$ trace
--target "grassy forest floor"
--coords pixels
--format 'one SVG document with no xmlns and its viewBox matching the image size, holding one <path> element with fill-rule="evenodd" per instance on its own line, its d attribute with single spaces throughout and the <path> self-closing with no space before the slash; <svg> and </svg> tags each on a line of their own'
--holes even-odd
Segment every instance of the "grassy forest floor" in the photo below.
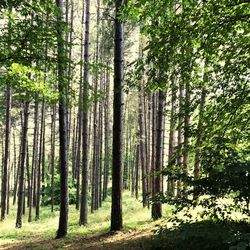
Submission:
<svg viewBox="0 0 250 250">
<path fill-rule="evenodd" d="M 124 228 L 122 232 L 111 234 L 109 233 L 110 221 L 110 211 L 111 201 L 109 197 L 103 204 L 101 208 L 93 214 L 89 214 L 89 224 L 85 227 L 80 227 L 78 223 L 79 221 L 79 212 L 75 210 L 74 205 L 70 206 L 68 236 L 64 239 L 55 240 L 55 235 L 58 225 L 59 210 L 52 213 L 51 214 L 50 207 L 41 207 L 41 213 L 40 220 L 29 223 L 27 221 L 27 212 L 23 219 L 23 225 L 22 229 L 15 229 L 15 221 L 16 211 L 14 206 L 11 210 L 7 220 L 3 222 L 0 222 L 0 249 L 86 249 L 147 249 L 147 239 L 150 239 L 153 234 L 152 230 L 155 228 L 156 223 L 151 220 L 151 212 L 148 208 L 143 208 L 141 203 L 127 193 L 125 193 L 123 200 Z M 165 207 L 164 211 L 166 218 L 170 212 L 169 208 Z"/>
<path fill-rule="evenodd" d="M 164 219 L 153 222 L 151 218 L 151 211 L 147 208 L 143 208 L 141 202 L 130 196 L 129 192 L 125 192 L 123 198 L 124 229 L 120 232 L 111 234 L 109 231 L 110 225 L 110 213 L 111 201 L 110 196 L 102 205 L 102 207 L 93 214 L 89 213 L 89 224 L 84 227 L 79 227 L 79 213 L 74 206 L 70 206 L 68 235 L 63 239 L 55 239 L 56 232 L 58 225 L 59 210 L 57 206 L 55 212 L 51 213 L 50 207 L 41 207 L 41 213 L 40 220 L 27 223 L 27 210 L 23 220 L 23 225 L 22 229 L 16 229 L 15 224 L 16 208 L 12 207 L 7 220 L 0 222 L 0 249 L 28 249 L 32 250 L 69 249 L 125 249 L 157 249 L 180 250 L 201 250 L 205 249 L 214 250 L 233 250 L 240 249 L 245 250 L 250 249 L 250 224 L 248 219 L 241 219 L 233 221 L 199 221 L 192 223 L 184 223 L 178 228 L 173 228 L 171 223 L 166 220 L 171 214 L 171 209 L 168 205 L 163 205 Z M 153 238 L 155 228 L 159 229 L 159 225 L 163 226 L 164 232 L 158 236 Z"/>
</svg>

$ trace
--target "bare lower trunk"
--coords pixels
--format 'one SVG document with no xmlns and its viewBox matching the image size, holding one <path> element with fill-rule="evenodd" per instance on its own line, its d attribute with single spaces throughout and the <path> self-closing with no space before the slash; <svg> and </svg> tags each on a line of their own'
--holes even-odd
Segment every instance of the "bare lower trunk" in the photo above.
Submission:
<svg viewBox="0 0 250 250">
<path fill-rule="evenodd" d="M 162 169 L 162 154 L 163 134 L 163 115 L 165 99 L 165 95 L 162 89 L 159 93 L 158 108 L 157 117 L 156 138 L 155 159 L 155 163 L 154 190 L 154 194 L 152 208 L 152 216 L 154 220 L 158 219 L 162 217 L 162 205 L 160 201 L 158 201 L 157 196 L 158 195 L 162 192 L 161 186 L 161 176 L 160 172 Z"/>
<path fill-rule="evenodd" d="M 12 98 L 11 94 L 11 90 L 9 86 L 7 86 L 6 93 L 6 112 L 5 121 L 6 125 L 5 130 L 5 138 L 4 155 L 3 168 L 2 181 L 1 200 L 1 220 L 4 220 L 6 217 L 7 211 L 7 207 L 8 187 L 8 181 L 9 163 L 10 143 L 11 123 L 11 102 Z"/>
<path fill-rule="evenodd" d="M 23 205 L 24 203 L 24 189 L 25 179 L 24 181 L 25 175 L 24 177 L 25 170 L 25 166 L 26 148 L 28 127 L 29 107 L 29 103 L 27 100 L 24 104 L 24 119 L 22 132 L 21 147 L 22 150 L 20 164 L 19 186 L 18 195 L 18 204 L 16 222 L 16 227 L 21 229 L 22 225 Z"/>
<path fill-rule="evenodd" d="M 122 167 L 123 159 L 122 161 L 123 143 L 123 86 L 124 54 L 123 56 L 124 46 L 124 38 L 123 23 L 120 18 L 120 9 L 123 5 L 123 0 L 116 0 L 116 7 L 115 30 L 115 36 L 114 67 L 114 90 L 113 113 L 113 136 L 112 167 L 112 192 L 111 225 L 111 231 L 119 230 L 123 227 L 122 212 Z"/>
<path fill-rule="evenodd" d="M 64 81 L 65 71 L 64 61 L 65 57 L 63 38 L 64 37 L 62 29 L 60 28 L 60 24 L 62 21 L 62 17 L 63 9 L 61 0 L 56 0 L 56 4 L 60 10 L 60 13 L 58 13 L 57 20 L 58 24 L 57 31 L 57 49 L 58 71 L 58 89 L 60 94 L 59 101 L 59 143 L 60 147 L 59 151 L 60 155 L 59 163 L 60 175 L 60 188 L 61 192 L 60 197 L 60 209 L 59 224 L 57 232 L 57 238 L 60 238 L 66 236 L 68 227 L 68 153 L 67 130 L 67 122 L 65 98 L 66 94 L 66 89 Z"/>
<path fill-rule="evenodd" d="M 88 195 L 88 107 L 89 73 L 89 69 L 88 65 L 89 61 L 89 56 L 90 34 L 90 0 L 85 0 L 85 14 L 86 12 L 85 21 L 85 30 L 84 53 L 84 59 L 85 65 L 84 63 L 83 86 L 83 104 L 82 127 L 82 188 L 81 197 L 80 218 L 80 225 L 87 225 Z"/>
</svg>

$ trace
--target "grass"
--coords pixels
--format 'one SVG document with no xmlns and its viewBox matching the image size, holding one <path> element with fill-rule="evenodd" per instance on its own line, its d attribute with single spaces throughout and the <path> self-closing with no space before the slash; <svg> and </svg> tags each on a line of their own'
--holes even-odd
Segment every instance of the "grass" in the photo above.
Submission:
<svg viewBox="0 0 250 250">
<path fill-rule="evenodd" d="M 70 206 L 69 218 L 68 235 L 63 239 L 55 240 L 56 231 L 58 226 L 59 211 L 57 206 L 55 212 L 51 213 L 50 207 L 41 207 L 41 220 L 27 223 L 27 214 L 23 218 L 23 226 L 20 230 L 15 228 L 16 207 L 12 207 L 8 219 L 0 223 L 0 249 L 30 249 L 34 250 L 65 249 L 121 249 L 158 249 L 189 250 L 212 249 L 216 250 L 233 249 L 250 249 L 250 222 L 245 220 L 237 221 L 200 221 L 181 224 L 173 227 L 173 223 L 165 220 L 171 215 L 171 210 L 169 206 L 163 204 L 164 219 L 153 222 L 151 219 L 151 211 L 147 208 L 143 208 L 142 203 L 131 196 L 129 192 L 125 192 L 123 196 L 123 215 L 124 227 L 122 231 L 114 234 L 109 234 L 111 202 L 110 197 L 102 204 L 102 207 L 93 214 L 89 213 L 89 225 L 82 227 L 79 226 L 79 213 L 74 206 Z M 162 229 L 158 226 L 158 235 L 153 235 L 156 225 L 162 226 Z M 197 211 L 189 212 L 195 215 Z"/>
<path fill-rule="evenodd" d="M 20 248 L 21 249 L 62 249 L 66 248 L 77 249 L 77 245 L 74 248 L 74 244 L 83 240 L 90 239 L 89 244 L 96 243 L 93 241 L 99 241 L 101 237 L 109 232 L 110 224 L 110 218 L 111 202 L 110 197 L 102 204 L 102 207 L 93 214 L 89 213 L 88 225 L 83 227 L 79 227 L 79 212 L 75 209 L 74 205 L 71 205 L 69 211 L 69 219 L 68 234 L 66 238 L 62 240 L 54 240 L 58 224 L 59 212 L 57 207 L 55 212 L 51 213 L 50 207 L 41 207 L 41 213 L 40 220 L 28 223 L 27 212 L 23 219 L 23 227 L 20 229 L 15 228 L 16 207 L 12 207 L 7 219 L 3 222 L 0 222 L 0 249 Z M 112 237 L 113 241 L 118 239 L 118 241 L 122 238 L 121 235 L 127 237 L 126 233 L 129 233 L 137 231 L 141 233 L 145 231 L 151 231 L 155 224 L 151 219 L 151 211 L 147 208 L 143 208 L 141 202 L 130 196 L 130 192 L 125 192 L 123 196 L 123 213 L 124 229 L 120 236 Z M 164 211 L 166 216 L 170 214 L 170 209 L 165 205 Z"/>
</svg>

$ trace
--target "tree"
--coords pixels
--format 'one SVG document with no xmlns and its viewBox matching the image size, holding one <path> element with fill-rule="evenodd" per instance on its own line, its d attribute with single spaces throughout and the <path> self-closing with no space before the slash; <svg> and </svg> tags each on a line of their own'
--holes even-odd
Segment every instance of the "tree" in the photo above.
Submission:
<svg viewBox="0 0 250 250">
<path fill-rule="evenodd" d="M 27 139 L 28 124 L 29 112 L 29 101 L 25 101 L 24 104 L 24 119 L 22 131 L 21 147 L 22 151 L 21 153 L 20 168 L 19 180 L 18 199 L 18 204 L 16 220 L 16 226 L 17 228 L 21 228 L 22 226 L 22 220 L 24 201 L 24 189 L 25 179 L 24 181 L 25 175 L 24 177 L 25 169 L 25 162 L 27 146 L 26 147 Z"/>
<path fill-rule="evenodd" d="M 62 27 L 62 17 L 63 9 L 62 0 L 56 0 L 56 4 L 60 11 L 58 12 L 57 19 L 58 24 L 57 29 L 58 34 L 57 39 L 57 45 L 58 79 L 59 101 L 59 125 L 60 155 L 59 165 L 60 173 L 60 187 L 61 191 L 60 198 L 60 210 L 59 225 L 56 238 L 60 238 L 66 236 L 67 232 L 68 222 L 68 155 L 67 132 L 66 109 L 65 100 L 66 94 L 66 90 L 64 74 L 65 74 L 65 69 L 64 62 L 65 64 L 64 41 L 64 37 Z"/>
<path fill-rule="evenodd" d="M 80 225 L 86 225 L 87 223 L 88 200 L 88 103 L 89 81 L 89 57 L 90 35 L 90 0 L 85 0 L 85 28 L 84 51 L 84 62 L 83 87 L 83 99 L 82 130 L 82 183 L 81 196 L 80 219 Z"/>
<path fill-rule="evenodd" d="M 10 144 L 11 124 L 11 101 L 12 99 L 11 90 L 10 86 L 6 86 L 6 118 L 5 122 L 6 126 L 5 131 L 5 143 L 4 150 L 5 148 L 4 159 L 3 174 L 2 179 L 2 183 L 1 202 L 1 220 L 4 220 L 6 217 L 7 209 L 8 189 L 8 181 L 9 163 Z"/>
<path fill-rule="evenodd" d="M 35 182 L 36 176 L 36 172 L 38 160 L 38 120 L 38 108 L 39 110 L 38 96 L 36 96 L 35 101 L 34 120 L 35 121 L 34 128 L 33 147 L 32 165 L 31 176 L 31 182 L 30 197 L 29 212 L 29 216 L 28 221 L 31 222 L 32 220 L 32 211 L 34 194 L 34 190 L 36 181 Z"/>
<path fill-rule="evenodd" d="M 124 37 L 123 22 L 121 19 L 121 14 L 120 12 L 123 5 L 123 0 L 116 0 L 115 33 L 114 44 L 115 42 L 114 55 L 114 90 L 113 113 L 113 136 L 112 163 L 112 197 L 111 220 L 111 231 L 119 230 L 123 227 L 122 214 L 122 166 L 123 160 L 122 162 L 123 146 L 122 148 L 123 140 L 123 124 L 122 126 L 123 118 L 123 70 L 124 57 L 123 53 L 124 49 Z"/>
<path fill-rule="evenodd" d="M 156 132 L 156 137 L 155 158 L 155 163 L 154 172 L 155 170 L 154 177 L 154 186 L 153 191 L 154 189 L 153 197 L 152 212 L 152 216 L 154 220 L 158 219 L 162 217 L 162 206 L 161 202 L 157 199 L 157 195 L 158 195 L 162 192 L 161 185 L 161 176 L 160 172 L 162 169 L 162 158 L 161 156 L 163 144 L 163 121 L 164 113 L 163 115 L 164 110 L 165 98 L 165 94 L 161 89 L 159 92 L 157 119 L 156 125 L 157 123 Z"/>
<path fill-rule="evenodd" d="M 2 179 L 1 200 L 1 220 L 3 220 L 6 218 L 7 210 L 8 192 L 8 182 L 9 184 L 8 178 L 8 174 L 10 166 L 9 167 L 10 149 L 10 144 L 11 124 L 11 111 L 12 97 L 11 88 L 9 84 L 7 84 L 6 89 L 6 103 L 5 124 L 5 140 L 4 151 L 5 149 L 4 155 Z M 10 43 L 11 35 L 11 23 L 12 22 L 8 21 L 8 39 Z M 9 11 L 11 14 L 11 7 L 9 7 Z M 8 45 L 8 50 L 10 47 L 10 45 Z"/>
</svg>

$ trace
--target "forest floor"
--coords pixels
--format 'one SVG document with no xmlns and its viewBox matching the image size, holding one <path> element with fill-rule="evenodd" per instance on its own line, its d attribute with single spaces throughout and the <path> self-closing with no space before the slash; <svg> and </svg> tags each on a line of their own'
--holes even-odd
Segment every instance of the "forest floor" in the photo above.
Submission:
<svg viewBox="0 0 250 250">
<path fill-rule="evenodd" d="M 27 223 L 27 214 L 23 218 L 23 225 L 22 229 L 15 229 L 15 218 L 16 212 L 15 208 L 11 209 L 10 213 L 7 220 L 0 223 L 0 249 L 44 249 L 119 249 L 146 249 L 150 248 L 150 240 L 153 236 L 153 232 L 158 222 L 151 221 L 151 211 L 147 208 L 143 208 L 141 202 L 130 196 L 130 193 L 125 193 L 123 200 L 124 229 L 120 232 L 111 234 L 109 231 L 110 223 L 110 211 L 111 201 L 109 197 L 94 214 L 89 214 L 89 224 L 84 227 L 79 227 L 79 212 L 72 206 L 70 206 L 68 235 L 63 239 L 55 239 L 56 229 L 57 231 L 59 213 L 58 209 L 51 214 L 50 207 L 41 207 L 41 213 L 40 220 Z M 170 213 L 170 208 L 165 206 L 164 211 L 166 218 Z"/>
</svg>

